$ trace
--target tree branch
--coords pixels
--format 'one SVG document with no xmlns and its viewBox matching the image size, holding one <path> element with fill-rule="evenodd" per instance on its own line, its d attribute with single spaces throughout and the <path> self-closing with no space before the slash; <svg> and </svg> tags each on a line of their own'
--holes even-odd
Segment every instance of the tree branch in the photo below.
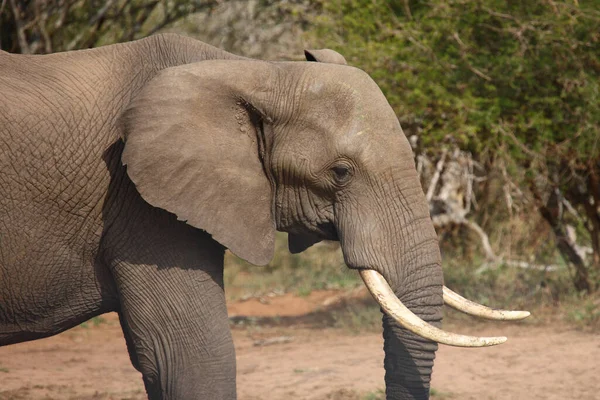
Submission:
<svg viewBox="0 0 600 400">
<path fill-rule="evenodd" d="M 43 38 L 44 46 L 44 50 L 46 54 L 52 53 L 52 44 L 51 39 L 46 29 L 46 25 L 48 14 L 46 10 L 41 11 L 40 9 L 41 5 L 39 0 L 36 0 L 34 5 L 37 23 L 40 33 Z"/>
<path fill-rule="evenodd" d="M 26 37 L 22 19 L 21 20 L 20 10 L 15 1 L 16 0 L 10 0 L 12 11 L 17 29 L 17 35 L 20 49 L 22 54 L 31 54 L 31 50 L 27 41 L 27 37 Z"/>
<path fill-rule="evenodd" d="M 429 203 L 433 198 L 437 184 L 441 175 L 444 165 L 447 154 L 447 150 L 448 149 L 444 148 L 440 159 L 436 165 L 436 170 L 433 176 L 426 194 L 426 198 Z"/>
<path fill-rule="evenodd" d="M 106 0 L 103 7 L 90 19 L 88 23 L 91 27 L 87 30 L 83 30 L 67 45 L 66 50 L 72 50 L 79 47 L 81 41 L 87 34 L 87 39 L 85 39 L 85 43 L 89 44 L 93 39 L 102 22 L 102 20 L 105 16 L 110 8 L 113 4 L 115 0 Z"/>
<path fill-rule="evenodd" d="M 459 45 L 460 52 L 461 58 L 464 61 L 467 68 L 481 78 L 487 81 L 492 81 L 492 78 L 473 66 L 467 59 L 467 46 L 462 41 L 459 36 L 457 32 L 453 32 L 452 36 Z"/>
<path fill-rule="evenodd" d="M 556 265 L 546 265 L 532 264 L 524 261 L 505 259 L 496 255 L 490 244 L 489 237 L 485 231 L 476 223 L 465 218 L 452 216 L 445 214 L 432 217 L 434 226 L 439 227 L 445 226 L 451 224 L 463 225 L 477 233 L 480 238 L 487 261 L 480 266 L 476 271 L 477 274 L 489 269 L 494 269 L 501 265 L 505 265 L 519 268 L 540 270 L 545 271 L 555 271 L 561 268 Z"/>
</svg>

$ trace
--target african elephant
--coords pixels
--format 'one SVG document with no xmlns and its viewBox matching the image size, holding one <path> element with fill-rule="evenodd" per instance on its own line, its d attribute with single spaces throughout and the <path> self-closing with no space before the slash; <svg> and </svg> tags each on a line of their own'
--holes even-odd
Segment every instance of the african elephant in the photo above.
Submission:
<svg viewBox="0 0 600 400">
<path fill-rule="evenodd" d="M 339 240 L 348 267 L 358 270 L 384 311 L 383 324 L 387 399 L 426 399 L 437 342 L 466 346 L 499 344 L 505 338 L 475 338 L 440 331 L 442 300 L 468 312 L 498 319 L 521 318 L 528 313 L 495 311 L 470 303 L 444 288 L 437 239 L 413 162 L 412 151 L 394 113 L 376 84 L 361 70 L 345 65 L 342 56 L 330 50 L 307 52 L 308 60 L 326 62 L 266 62 L 239 57 L 195 40 L 171 34 L 161 34 L 137 41 L 95 49 L 40 56 L 0 54 L 0 346 L 54 335 L 99 314 L 111 311 L 118 312 L 132 363 L 142 374 L 149 399 L 235 399 L 235 353 L 228 325 L 223 283 L 223 260 L 225 248 L 254 264 L 266 264 L 273 255 L 275 230 L 289 232 L 289 250 L 297 253 L 322 240 Z"/>
</svg>

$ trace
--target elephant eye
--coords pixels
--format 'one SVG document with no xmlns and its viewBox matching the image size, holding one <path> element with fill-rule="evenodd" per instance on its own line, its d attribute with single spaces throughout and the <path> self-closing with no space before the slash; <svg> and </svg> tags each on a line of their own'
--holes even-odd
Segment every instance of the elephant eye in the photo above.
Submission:
<svg viewBox="0 0 600 400">
<path fill-rule="evenodd" d="M 348 183 L 351 177 L 351 171 L 349 167 L 345 165 L 336 165 L 331 168 L 335 182 L 339 185 L 344 185 Z"/>
</svg>

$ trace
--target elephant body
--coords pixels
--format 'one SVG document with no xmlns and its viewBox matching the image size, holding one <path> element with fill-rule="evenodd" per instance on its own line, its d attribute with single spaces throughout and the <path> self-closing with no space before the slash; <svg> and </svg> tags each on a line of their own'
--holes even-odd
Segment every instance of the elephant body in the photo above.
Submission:
<svg viewBox="0 0 600 400">
<path fill-rule="evenodd" d="M 375 83 L 364 72 L 346 65 L 342 56 L 330 50 L 306 52 L 308 62 L 279 63 L 245 59 L 192 39 L 170 34 L 162 34 L 134 42 L 87 50 L 40 56 L 16 55 L 0 52 L 0 346 L 54 335 L 103 312 L 118 312 L 132 363 L 141 373 L 150 399 L 235 399 L 235 354 L 228 323 L 223 284 L 223 260 L 225 248 L 255 264 L 266 264 L 272 257 L 275 230 L 289 232 L 289 249 L 296 253 L 321 240 L 339 240 L 348 267 L 377 274 L 386 281 L 392 297 L 407 306 L 423 324 L 440 325 L 443 281 L 439 247 L 413 161 L 412 151 L 392 109 Z M 387 399 L 429 399 L 429 383 L 437 344 L 398 324 L 398 318 L 383 314 Z"/>
<path fill-rule="evenodd" d="M 53 335 L 105 312 L 118 311 L 134 365 L 142 371 L 150 395 L 159 398 L 161 393 L 171 393 L 171 398 L 193 398 L 191 393 L 214 393 L 216 398 L 235 398 L 235 358 L 228 327 L 223 291 L 223 247 L 204 232 L 191 227 L 165 211 L 151 206 L 141 199 L 121 162 L 123 145 L 117 125 L 118 117 L 136 94 L 158 71 L 171 66 L 216 58 L 231 59 L 238 57 L 197 41 L 172 35 L 158 35 L 141 41 L 91 50 L 39 56 L 0 54 L 0 189 L 0 346 Z M 177 381 L 186 377 L 169 375 L 168 353 L 178 352 L 175 362 L 182 363 L 191 348 L 210 353 L 186 361 L 206 365 L 193 387 L 186 385 L 188 394 L 180 393 Z M 142 348 L 157 348 L 146 332 L 155 329 L 153 340 L 161 340 L 163 354 L 146 354 Z M 178 291 L 179 302 L 161 303 L 165 290 Z M 220 387 L 227 388 L 221 397 L 214 391 Z M 141 280 L 154 286 L 139 288 Z M 210 370 L 218 371 L 218 377 L 210 377 Z M 184 352 L 180 345 L 193 342 Z M 228 383 L 218 386 L 219 379 Z"/>
</svg>

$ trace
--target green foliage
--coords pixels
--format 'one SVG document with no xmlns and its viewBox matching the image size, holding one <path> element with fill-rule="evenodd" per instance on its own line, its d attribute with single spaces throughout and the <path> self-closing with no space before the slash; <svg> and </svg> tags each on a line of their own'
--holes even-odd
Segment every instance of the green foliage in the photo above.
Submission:
<svg viewBox="0 0 600 400">
<path fill-rule="evenodd" d="M 86 48 L 138 39 L 156 32 L 189 14 L 203 10 L 211 10 L 220 1 L 212 0 L 48 0 L 44 1 L 1 2 L 0 15 L 0 48 L 10 52 L 29 54 L 45 53 Z"/>
<path fill-rule="evenodd" d="M 567 321 L 572 323 L 581 328 L 593 329 L 598 330 L 600 327 L 600 297 L 596 296 L 592 296 L 588 297 L 579 297 L 576 302 L 568 308 L 566 315 Z"/>
<path fill-rule="evenodd" d="M 441 148 L 440 144 L 450 141 L 473 153 L 478 162 L 506 171 L 506 178 L 516 183 L 541 212 L 560 242 L 566 236 L 560 202 L 565 197 L 579 212 L 579 221 L 568 222 L 584 227 L 583 242 L 594 250 L 594 256 L 586 261 L 577 260 L 568 246 L 558 247 L 566 259 L 576 267 L 575 285 L 579 288 L 593 288 L 593 269 L 600 272 L 600 176 L 600 1 L 573 1 L 433 0 L 429 1 L 403 0 L 336 0 L 314 2 L 322 10 L 314 20 L 314 28 L 309 35 L 316 45 L 336 49 L 346 56 L 349 63 L 367 71 L 381 87 L 408 135 L 417 134 L 425 151 L 435 153 Z M 560 193 L 555 200 L 551 193 Z"/>
<path fill-rule="evenodd" d="M 365 69 L 380 85 L 405 126 L 419 129 L 426 144 L 437 144 L 448 135 L 473 151 L 495 151 L 500 146 L 505 146 L 516 160 L 534 162 L 539 154 L 556 157 L 575 157 L 582 165 L 600 153 L 600 110 L 598 78 L 600 71 L 600 34 L 597 28 L 600 23 L 599 2 L 586 2 L 580 6 L 561 2 L 507 2 L 499 0 L 471 1 L 464 0 L 405 1 L 338 0 L 323 3 L 325 12 L 315 20 L 315 34 L 321 44 L 341 50 L 352 64 Z"/>
<path fill-rule="evenodd" d="M 88 324 L 92 323 L 93 327 L 97 327 L 108 322 L 107 321 L 103 316 L 96 316 L 87 321 L 82 323 L 79 326 L 82 328 L 87 329 L 91 326 Z"/>
<path fill-rule="evenodd" d="M 96 316 L 91 319 L 92 324 L 93 322 L 94 327 L 97 327 L 107 322 L 105 318 L 101 316 Z"/>
</svg>

